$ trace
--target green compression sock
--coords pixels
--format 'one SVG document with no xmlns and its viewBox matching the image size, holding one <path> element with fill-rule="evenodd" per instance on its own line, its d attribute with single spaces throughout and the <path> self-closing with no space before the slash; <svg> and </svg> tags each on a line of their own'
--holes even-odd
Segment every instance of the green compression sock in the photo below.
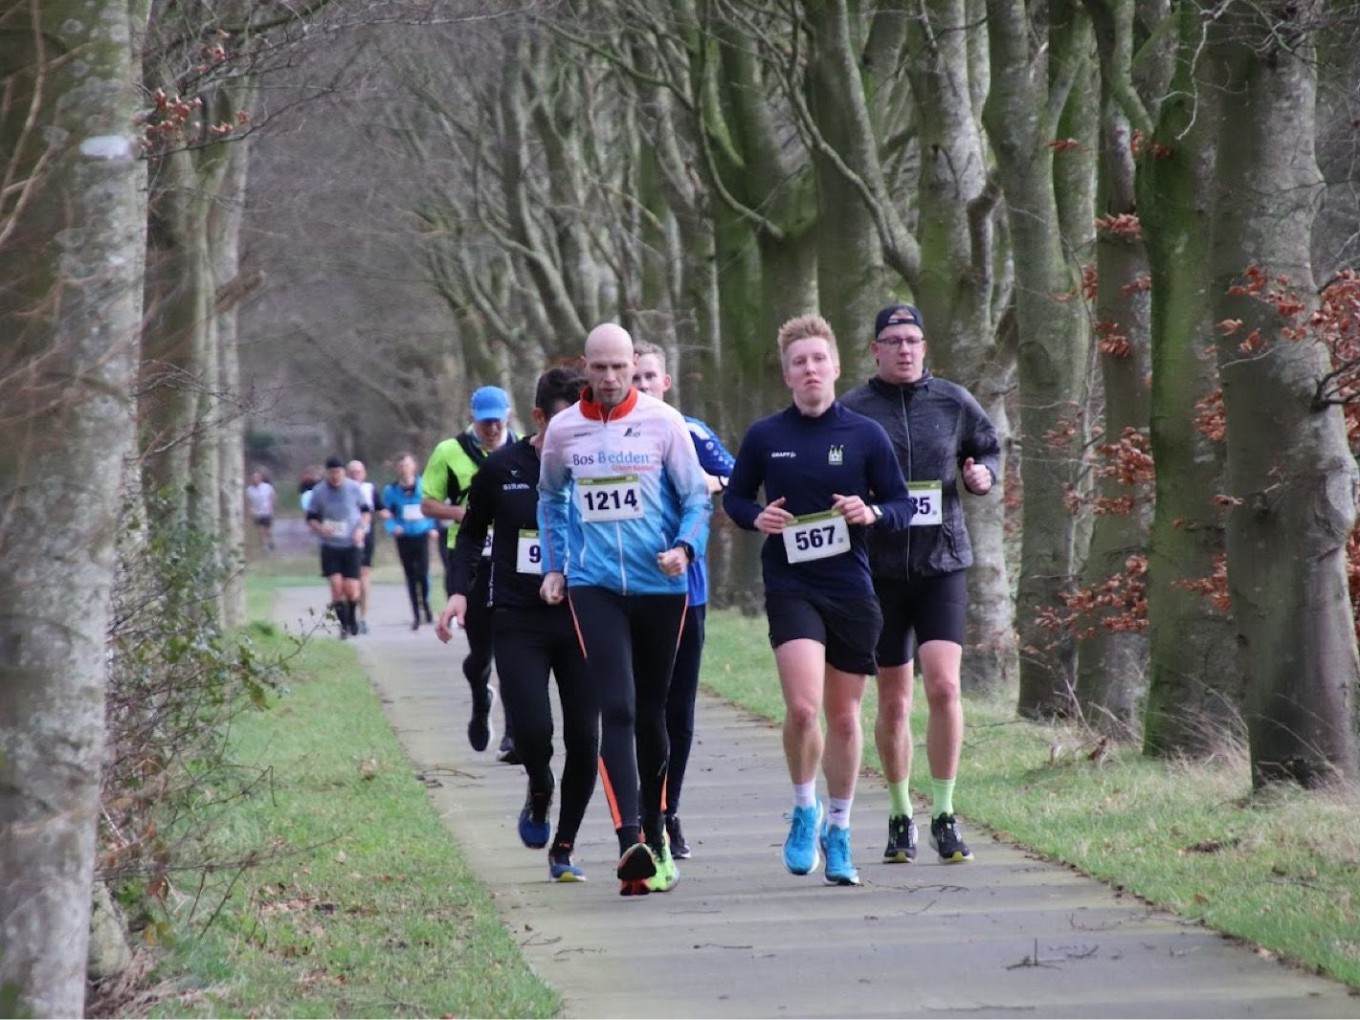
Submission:
<svg viewBox="0 0 1360 1020">
<path fill-rule="evenodd" d="M 932 777 L 931 782 L 933 802 L 932 811 L 932 818 L 937 818 L 943 815 L 954 815 L 952 797 L 956 779 L 939 779 Z"/>
<path fill-rule="evenodd" d="M 887 784 L 890 801 L 890 816 L 905 816 L 910 818 L 913 812 L 909 792 L 909 778 L 896 782 L 891 782 Z"/>
</svg>

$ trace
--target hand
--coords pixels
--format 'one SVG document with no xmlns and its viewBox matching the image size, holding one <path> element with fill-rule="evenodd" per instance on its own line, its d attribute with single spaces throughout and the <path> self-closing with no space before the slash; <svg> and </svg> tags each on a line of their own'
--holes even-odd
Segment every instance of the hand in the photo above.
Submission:
<svg viewBox="0 0 1360 1020">
<path fill-rule="evenodd" d="M 675 578 L 685 573 L 689 562 L 688 556 L 682 548 L 672 548 L 656 554 L 657 564 L 664 575 L 669 578 Z"/>
<path fill-rule="evenodd" d="M 365 530 L 360 526 L 355 532 L 353 538 L 353 544 L 360 547 L 364 545 L 365 537 Z"/>
<path fill-rule="evenodd" d="M 758 530 L 764 533 L 772 535 L 781 534 L 787 524 L 795 519 L 794 515 L 783 509 L 786 497 L 780 497 L 766 506 L 757 516 L 754 522 Z"/>
<path fill-rule="evenodd" d="M 452 637 L 451 623 L 455 620 L 460 628 L 464 627 L 467 607 L 467 598 L 463 595 L 452 595 L 441 614 L 435 629 L 436 635 L 441 642 L 448 643 Z"/>
<path fill-rule="evenodd" d="M 565 597 L 565 577 L 563 573 L 555 571 L 551 571 L 544 574 L 540 589 L 540 598 L 549 605 L 559 605 Z"/>
<path fill-rule="evenodd" d="M 986 466 L 975 463 L 973 458 L 969 457 L 964 463 L 962 470 L 964 484 L 969 491 L 977 495 L 986 495 L 992 486 L 992 474 Z"/>
<path fill-rule="evenodd" d="M 452 520 L 461 525 L 466 515 L 466 508 L 460 505 L 451 506 L 452 514 Z"/>
<path fill-rule="evenodd" d="M 399 524 L 395 525 L 394 524 L 393 533 L 396 536 L 403 536 L 405 532 L 403 526 Z"/>
<path fill-rule="evenodd" d="M 849 524 L 866 525 L 872 525 L 876 519 L 874 513 L 859 495 L 845 496 L 833 493 L 833 500 L 832 509 L 840 513 Z"/>
</svg>

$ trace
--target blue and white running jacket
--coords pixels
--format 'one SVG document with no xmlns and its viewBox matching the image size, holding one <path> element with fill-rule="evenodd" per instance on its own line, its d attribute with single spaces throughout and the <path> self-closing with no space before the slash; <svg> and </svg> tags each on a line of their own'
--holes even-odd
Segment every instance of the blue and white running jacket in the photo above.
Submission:
<svg viewBox="0 0 1360 1020">
<path fill-rule="evenodd" d="M 656 555 L 683 540 L 692 547 L 696 559 L 704 555 L 712 504 L 687 423 L 679 412 L 663 402 L 632 389 L 622 403 L 609 410 L 592 400 L 588 388 L 580 401 L 553 417 L 543 435 L 538 511 L 544 572 L 564 572 L 569 587 L 598 586 L 626 595 L 686 594 L 686 574 L 668 579 L 657 566 Z"/>
</svg>

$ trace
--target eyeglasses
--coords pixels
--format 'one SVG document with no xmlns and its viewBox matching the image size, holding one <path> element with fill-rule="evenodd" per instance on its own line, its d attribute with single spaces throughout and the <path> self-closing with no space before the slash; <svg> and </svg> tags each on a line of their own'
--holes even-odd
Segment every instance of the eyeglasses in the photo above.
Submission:
<svg viewBox="0 0 1360 1020">
<path fill-rule="evenodd" d="M 890 337 L 876 338 L 875 342 L 883 346 L 891 348 L 895 348 L 905 346 L 918 347 L 925 343 L 923 336 L 910 336 L 908 337 Z"/>
</svg>

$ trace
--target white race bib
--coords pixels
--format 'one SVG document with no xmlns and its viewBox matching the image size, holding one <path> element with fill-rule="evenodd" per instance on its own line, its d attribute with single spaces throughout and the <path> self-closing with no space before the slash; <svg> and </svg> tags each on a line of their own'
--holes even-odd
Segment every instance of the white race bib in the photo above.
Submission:
<svg viewBox="0 0 1360 1020">
<path fill-rule="evenodd" d="M 340 537 L 345 535 L 349 528 L 349 522 L 346 520 L 340 520 L 328 519 L 323 522 L 323 529 L 328 536 L 333 537 Z"/>
<path fill-rule="evenodd" d="M 938 525 L 942 524 L 942 484 L 939 480 L 931 482 L 912 482 L 908 484 L 909 501 L 913 509 L 913 515 L 910 522 L 911 527 Z"/>
<path fill-rule="evenodd" d="M 639 475 L 622 475 L 602 478 L 577 478 L 576 483 L 577 498 L 582 521 L 593 524 L 638 519 L 644 516 Z"/>
<path fill-rule="evenodd" d="M 408 522 L 414 522 L 423 520 L 425 515 L 422 512 L 420 504 L 403 504 L 401 511 L 401 520 Z"/>
<path fill-rule="evenodd" d="M 796 518 L 786 525 L 782 533 L 788 561 L 794 563 L 816 560 L 843 554 L 850 550 L 848 527 L 844 517 L 834 510 Z"/>
<path fill-rule="evenodd" d="M 492 554 L 492 548 L 494 536 L 494 528 L 488 528 L 485 539 L 484 545 L 481 554 L 482 558 L 489 558 Z"/>
<path fill-rule="evenodd" d="M 517 555 L 517 572 L 525 574 L 542 575 L 542 554 L 538 530 L 522 529 L 518 532 Z"/>
</svg>

